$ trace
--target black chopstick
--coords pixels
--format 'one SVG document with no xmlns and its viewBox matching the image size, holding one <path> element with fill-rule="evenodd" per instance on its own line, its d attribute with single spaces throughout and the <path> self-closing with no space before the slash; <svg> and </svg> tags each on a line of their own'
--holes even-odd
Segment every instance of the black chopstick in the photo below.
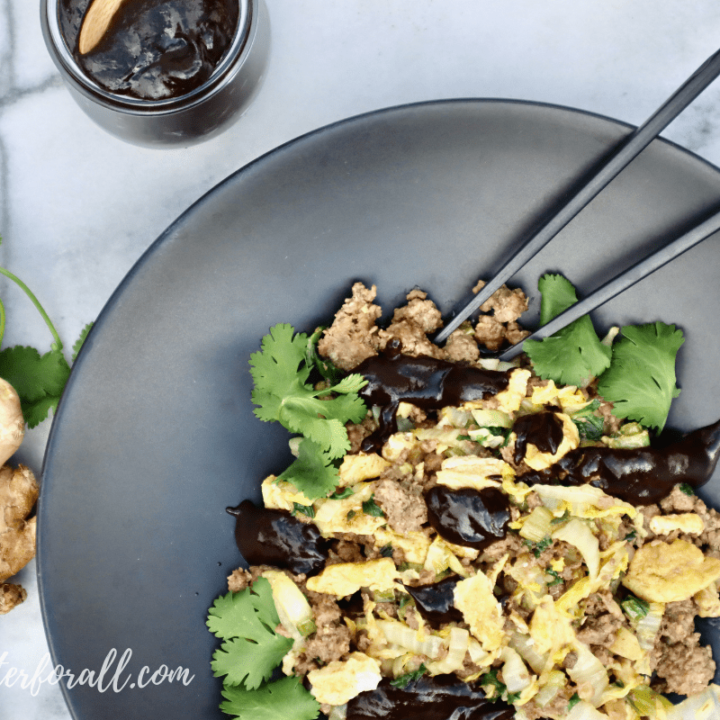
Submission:
<svg viewBox="0 0 720 720">
<path fill-rule="evenodd" d="M 434 339 L 437 344 L 444 342 L 454 330 L 533 257 L 598 194 L 674 119 L 720 74 L 720 50 L 712 56 L 643 124 L 622 141 L 613 154 L 580 190 L 536 232 L 521 244 L 520 248 L 470 302 L 466 304 Z"/>
<path fill-rule="evenodd" d="M 528 340 L 540 340 L 550 336 L 606 302 L 657 270 L 720 229 L 720 210 L 678 238 L 653 253 L 607 282 L 584 299 L 578 302 L 537 330 L 524 340 L 514 345 L 499 355 L 499 360 L 510 360 L 522 352 L 524 343 Z"/>
</svg>

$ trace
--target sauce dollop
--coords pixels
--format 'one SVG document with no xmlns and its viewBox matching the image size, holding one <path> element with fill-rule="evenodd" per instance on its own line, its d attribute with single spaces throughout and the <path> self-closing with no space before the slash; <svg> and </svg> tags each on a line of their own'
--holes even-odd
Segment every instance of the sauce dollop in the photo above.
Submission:
<svg viewBox="0 0 720 720">
<path fill-rule="evenodd" d="M 679 441 L 662 446 L 631 449 L 616 449 L 604 447 L 577 448 L 563 457 L 555 466 L 568 474 L 561 482 L 571 485 L 590 484 L 635 505 L 646 505 L 656 503 L 668 495 L 676 484 L 685 483 L 696 489 L 705 484 L 712 476 L 720 456 L 720 420 L 713 424 L 685 434 Z"/>
<path fill-rule="evenodd" d="M 452 676 L 439 675 L 433 678 L 425 676 L 411 682 L 404 688 L 395 687 L 387 680 L 383 680 L 375 690 L 363 692 L 349 701 L 347 709 L 347 720 L 511 720 L 515 715 L 515 709 L 501 700 L 493 702 L 487 699 L 484 692 Z"/>
<path fill-rule="evenodd" d="M 456 577 L 448 577 L 436 583 L 422 586 L 405 586 L 406 591 L 414 598 L 417 610 L 424 619 L 434 625 L 439 625 L 452 622 L 464 622 L 464 617 L 461 611 L 454 607 L 454 590 L 460 578 Z"/>
<path fill-rule="evenodd" d="M 480 490 L 472 488 L 463 488 L 456 490 L 437 484 L 424 495 L 428 511 L 428 518 L 430 523 L 440 536 L 452 543 L 482 550 L 492 542 L 504 538 L 511 518 L 508 497 L 498 489 L 493 487 Z"/>
<path fill-rule="evenodd" d="M 181 96 L 200 86 L 207 80 L 231 44 L 238 24 L 239 0 L 124 0 L 99 43 L 88 54 L 80 54 L 78 47 L 79 34 L 90 0 L 60 0 L 60 27 L 67 44 L 78 64 L 86 74 L 109 92 L 149 100 L 157 100 Z"/>
<path fill-rule="evenodd" d="M 555 413 L 549 412 L 541 412 L 520 417 L 513 425 L 513 430 L 517 436 L 514 453 L 514 461 L 518 465 L 525 456 L 528 442 L 535 445 L 540 452 L 547 453 L 554 455 L 557 451 L 564 437 L 562 423 Z"/>
<path fill-rule="evenodd" d="M 249 565 L 269 565 L 287 569 L 296 574 L 311 575 L 323 569 L 327 556 L 328 543 L 314 524 L 305 523 L 292 516 L 289 512 L 282 510 L 258 508 L 248 499 L 235 508 L 227 508 L 227 512 L 236 517 L 235 536 L 237 547 Z"/>
<path fill-rule="evenodd" d="M 379 429 L 365 440 L 362 449 L 366 452 L 377 452 L 392 434 L 397 432 L 396 412 L 400 401 L 406 401 L 425 410 L 437 410 L 446 406 L 456 406 L 469 401 L 478 400 L 497 394 L 508 387 L 508 373 L 481 369 L 462 363 L 455 363 L 426 356 L 410 357 L 401 354 L 401 344 L 397 341 L 391 341 L 383 354 L 368 358 L 354 370 L 368 379 L 368 383 L 359 393 L 368 405 L 381 407 Z"/>
</svg>

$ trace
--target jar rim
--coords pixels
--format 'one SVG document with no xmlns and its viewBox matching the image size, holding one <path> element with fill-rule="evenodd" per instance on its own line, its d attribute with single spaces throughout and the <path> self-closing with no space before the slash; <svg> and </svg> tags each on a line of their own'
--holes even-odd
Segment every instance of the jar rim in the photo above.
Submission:
<svg viewBox="0 0 720 720">
<path fill-rule="evenodd" d="M 238 19 L 232 42 L 207 80 L 187 93 L 174 97 L 155 100 L 132 97 L 111 92 L 104 88 L 83 71 L 76 61 L 61 30 L 59 18 L 60 7 L 59 0 L 42 0 L 42 23 L 47 45 L 56 62 L 60 64 L 82 91 L 106 103 L 122 107 L 126 110 L 144 113 L 148 112 L 173 110 L 190 105 L 205 98 L 211 92 L 222 87 L 230 76 L 230 71 L 238 62 L 249 43 L 251 31 L 256 23 L 255 0 L 237 0 L 239 8 Z"/>
</svg>

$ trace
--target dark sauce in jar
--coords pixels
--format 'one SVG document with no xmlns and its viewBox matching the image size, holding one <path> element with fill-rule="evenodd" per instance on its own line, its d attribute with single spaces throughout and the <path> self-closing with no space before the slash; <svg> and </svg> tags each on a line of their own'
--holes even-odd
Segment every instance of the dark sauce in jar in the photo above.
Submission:
<svg viewBox="0 0 720 720">
<path fill-rule="evenodd" d="M 457 406 L 465 402 L 482 399 L 499 393 L 508 387 L 508 373 L 481 369 L 462 363 L 456 363 L 425 356 L 413 357 L 402 355 L 400 343 L 395 340 L 390 342 L 382 355 L 371 357 L 361 363 L 354 371 L 367 379 L 368 383 L 359 393 L 369 406 L 381 407 L 379 429 L 364 441 L 362 450 L 366 452 L 377 452 L 392 434 L 397 432 L 396 412 L 400 401 L 406 401 L 425 410 L 437 410 L 447 406 Z"/>
<path fill-rule="evenodd" d="M 507 496 L 495 487 L 478 490 L 471 488 L 451 489 L 441 485 L 437 485 L 424 494 L 428 512 L 429 522 L 442 538 L 452 543 L 482 550 L 493 542 L 504 538 L 511 518 L 509 501 Z"/>
<path fill-rule="evenodd" d="M 84 55 L 79 52 L 78 43 L 82 22 L 91 0 L 60 0 L 60 27 L 67 45 L 78 64 L 88 76 L 109 92 L 146 100 L 160 100 L 184 95 L 206 82 L 232 43 L 238 23 L 239 0 L 124 0 L 113 17 L 105 34 L 94 48 Z"/>
<path fill-rule="evenodd" d="M 557 451 L 564 437 L 562 421 L 553 412 L 540 412 L 535 414 L 523 416 L 514 423 L 513 430 L 517 436 L 514 453 L 514 460 L 517 465 L 525 458 L 528 443 L 535 445 L 540 452 L 547 453 L 554 455 Z"/>
<path fill-rule="evenodd" d="M 488 700 L 484 692 L 453 676 L 441 675 L 432 678 L 425 676 L 408 684 L 403 688 L 393 686 L 389 680 L 383 680 L 375 690 L 361 693 L 348 702 L 347 711 L 347 720 L 509 720 L 515 717 L 515 708 L 500 700 Z"/>
<path fill-rule="evenodd" d="M 302 522 L 286 511 L 257 507 L 248 499 L 235 508 L 227 508 L 228 512 L 236 518 L 235 538 L 238 548 L 245 559 L 251 565 L 269 565 L 289 570 L 293 573 L 311 575 L 322 570 L 327 559 L 328 543 L 314 524 Z"/>
<path fill-rule="evenodd" d="M 637 506 L 656 503 L 668 495 L 676 484 L 683 483 L 697 489 L 706 483 L 712 476 L 720 456 L 720 421 L 711 425 L 686 434 L 679 441 L 660 446 L 631 449 L 615 449 L 604 447 L 577 448 L 563 457 L 554 467 L 567 473 L 562 482 L 566 484 L 577 485 L 588 483 Z"/>
</svg>

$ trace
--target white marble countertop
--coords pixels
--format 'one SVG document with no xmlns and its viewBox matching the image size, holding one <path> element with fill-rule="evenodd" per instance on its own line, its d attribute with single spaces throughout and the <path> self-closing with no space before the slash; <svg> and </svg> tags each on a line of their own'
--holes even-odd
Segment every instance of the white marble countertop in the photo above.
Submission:
<svg viewBox="0 0 720 720">
<path fill-rule="evenodd" d="M 0 262 L 34 288 L 69 348 L 85 324 L 96 317 L 119 282 L 148 246 L 183 210 L 230 173 L 282 143 L 333 121 L 388 106 L 441 98 L 481 97 L 523 99 L 571 106 L 639 124 L 719 45 L 720 6 L 712 0 L 584 0 L 311 0 L 268 0 L 272 30 L 271 59 L 261 92 L 243 118 L 221 136 L 187 150 L 150 150 L 127 145 L 98 129 L 72 101 L 47 54 L 40 32 L 37 2 L 2 0 L 0 23 Z M 47 651 L 33 562 L 16 577 L 28 589 L 28 601 L 0 619 L 0 719 L 5 720 L 67 720 L 70 716 L 58 688 L 43 685 L 37 694 L 2 682 L 9 667 L 32 674 Z M 663 135 L 713 163 L 720 164 L 720 82 L 709 88 Z M 49 350 L 51 339 L 40 317 L 15 287 L 3 281 L 0 291 L 8 315 L 4 346 L 22 343 Z M 29 432 L 16 458 L 40 474 L 50 420 Z"/>
</svg>

